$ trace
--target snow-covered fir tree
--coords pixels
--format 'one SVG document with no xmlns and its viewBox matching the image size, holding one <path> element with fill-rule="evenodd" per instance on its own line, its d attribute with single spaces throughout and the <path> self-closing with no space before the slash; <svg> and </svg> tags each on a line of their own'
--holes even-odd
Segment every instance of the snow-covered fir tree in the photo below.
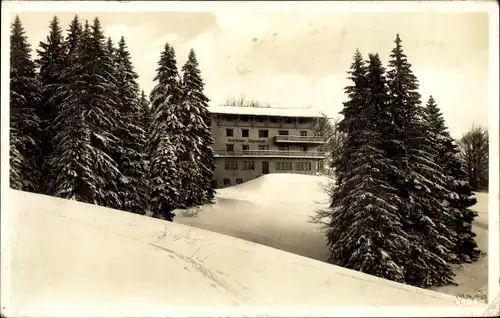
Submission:
<svg viewBox="0 0 500 318">
<path fill-rule="evenodd" d="M 352 81 L 352 85 L 345 87 L 345 93 L 348 97 L 347 101 L 343 103 L 344 106 L 340 113 L 343 117 L 338 124 L 338 129 L 345 137 L 341 150 L 342 155 L 338 156 L 332 158 L 332 164 L 336 177 L 336 185 L 341 184 L 344 180 L 343 174 L 348 172 L 347 166 L 351 159 L 350 155 L 360 146 L 359 141 L 348 134 L 349 131 L 359 130 L 363 128 L 356 119 L 358 113 L 365 106 L 366 100 L 366 91 L 367 87 L 366 78 L 366 64 L 359 50 L 356 50 L 353 62 L 350 67 L 348 80 Z"/>
<path fill-rule="evenodd" d="M 71 22 L 67 31 L 67 35 L 65 41 L 68 56 L 72 55 L 77 50 L 81 43 L 83 32 L 83 26 L 76 14 Z M 69 66 L 71 60 L 68 57 L 67 62 L 67 66 Z"/>
<path fill-rule="evenodd" d="M 120 196 L 123 210 L 141 214 L 145 214 L 148 191 L 144 177 L 147 172 L 145 162 L 145 132 L 141 124 L 142 119 L 141 114 L 142 110 L 140 102 L 139 91 L 139 86 L 137 82 L 138 76 L 134 70 L 124 37 L 121 37 L 116 50 L 113 49 L 113 45 L 111 39 L 108 40 L 108 52 L 113 54 L 116 65 L 116 85 L 118 89 L 119 101 L 120 122 L 116 130 L 116 134 L 120 140 L 119 147 L 115 157 L 119 168 L 123 175 L 119 188 Z"/>
<path fill-rule="evenodd" d="M 215 192 L 212 181 L 215 165 L 215 156 L 212 147 L 214 142 L 211 134 L 210 125 L 210 113 L 208 109 L 208 103 L 209 99 L 203 93 L 204 85 L 203 81 L 194 50 L 192 48 L 189 53 L 188 60 L 182 68 L 182 88 L 183 92 L 182 101 L 182 106 L 189 115 L 186 119 L 186 126 L 191 143 L 188 148 L 193 159 L 194 160 L 188 161 L 194 167 L 188 167 L 193 173 L 186 178 L 185 183 L 188 193 L 187 206 L 200 205 L 213 202 Z"/>
<path fill-rule="evenodd" d="M 143 89 L 141 92 L 139 103 L 140 107 L 140 117 L 139 121 L 142 128 L 145 134 L 145 147 L 147 144 L 147 139 L 149 128 L 151 121 L 151 110 L 150 103 Z M 149 175 L 150 167 L 150 163 L 149 152 L 143 147 L 144 163 L 144 167 L 147 175 Z M 146 193 L 148 200 L 144 208 L 148 211 L 150 211 L 150 205 L 149 196 L 151 192 L 150 186 L 150 182 L 149 178 L 144 178 L 145 186 L 147 191 Z"/>
<path fill-rule="evenodd" d="M 152 107 L 152 119 L 148 130 L 147 143 L 147 150 L 150 163 L 149 169 L 150 195 L 150 208 L 153 216 L 172 221 L 175 215 L 173 211 L 183 204 L 180 196 L 181 182 L 181 175 L 179 169 L 179 162 L 187 151 L 185 147 L 187 139 L 185 126 L 182 120 L 184 114 L 181 108 L 182 92 L 176 62 L 175 51 L 167 42 L 159 59 L 157 71 L 154 81 L 157 82 L 150 95 L 150 99 Z"/>
<path fill-rule="evenodd" d="M 148 132 L 150 123 L 151 121 L 151 112 L 150 103 L 144 91 L 144 90 L 141 91 L 140 100 L 141 114 L 141 118 L 140 122 L 143 129 L 146 133 Z"/>
<path fill-rule="evenodd" d="M 114 44 L 111 38 L 112 37 L 108 37 L 106 44 L 106 50 L 110 55 L 114 60 L 115 58 L 116 49 Z"/>
<path fill-rule="evenodd" d="M 36 62 L 39 68 L 39 74 L 42 85 L 42 101 L 38 111 L 38 114 L 41 120 L 41 126 L 42 132 L 40 140 L 41 140 L 42 161 L 40 165 L 43 177 L 49 177 L 51 172 L 50 166 L 45 159 L 52 155 L 53 147 L 54 130 L 53 128 L 54 120 L 57 115 L 57 107 L 62 101 L 57 98 L 53 98 L 56 93 L 57 88 L 61 85 L 60 75 L 66 66 L 67 60 L 67 46 L 64 40 L 58 17 L 55 15 L 50 24 L 50 30 L 45 42 L 40 42 L 37 52 L 38 58 Z M 49 188 L 41 185 L 41 193 L 50 194 Z"/>
<path fill-rule="evenodd" d="M 40 120 L 37 114 L 37 110 L 40 106 L 41 100 L 41 84 L 36 71 L 36 66 L 30 55 L 31 49 L 20 20 L 17 15 L 11 26 L 10 43 L 10 187 L 19 190 L 35 192 L 39 191 L 40 171 L 40 144 L 39 137 L 41 132 L 40 125 Z"/>
<path fill-rule="evenodd" d="M 403 51 L 400 38 L 398 34 L 395 41 L 396 47 L 391 51 L 387 76 L 389 85 L 390 107 L 393 125 L 388 125 L 384 132 L 386 143 L 384 147 L 389 158 L 396 168 L 389 176 L 390 185 L 398 190 L 398 195 L 404 204 L 400 206 L 400 211 L 404 229 L 419 246 L 410 253 L 411 261 L 405 264 L 406 271 L 405 278 L 407 283 L 421 287 L 438 286 L 453 283 L 454 273 L 447 262 L 456 260 L 457 256 L 452 252 L 457 233 L 449 226 L 456 219 L 455 210 L 449 208 L 449 203 L 446 199 L 449 194 L 444 176 L 435 160 L 437 155 L 434 149 L 436 142 L 428 132 L 428 128 L 423 118 L 423 111 L 418 90 L 419 84 Z"/>
<path fill-rule="evenodd" d="M 55 137 L 55 150 L 51 159 L 51 166 L 55 175 L 53 195 L 68 198 L 109 207 L 121 207 L 117 186 L 121 175 L 116 163 L 111 156 L 117 149 L 118 139 L 113 133 L 117 125 L 119 115 L 117 102 L 118 98 L 117 93 L 118 89 L 115 84 L 113 60 L 106 51 L 106 45 L 99 21 L 96 17 L 91 28 L 86 21 L 81 38 L 75 37 L 76 46 L 70 51 L 68 67 L 61 74 L 64 85 L 59 87 L 56 97 L 63 101 L 59 106 L 55 126 L 57 133 Z"/>
<path fill-rule="evenodd" d="M 381 148 L 383 142 L 380 127 L 387 125 L 390 119 L 388 115 L 388 97 L 384 69 L 377 54 L 370 54 L 368 66 L 365 66 L 360 54 L 357 50 L 350 71 L 354 85 L 346 88 L 349 100 L 345 102 L 343 112 L 345 117 L 340 127 L 341 131 L 346 134 L 346 142 L 342 160 L 344 164 L 341 183 L 333 190 L 331 205 L 331 220 L 327 230 L 328 243 L 330 247 L 330 261 L 335 264 L 399 282 L 405 282 L 405 264 L 409 261 L 412 245 L 411 238 L 403 231 L 399 211 L 400 201 L 395 188 L 391 187 L 387 180 L 388 172 L 394 169 Z"/>
<path fill-rule="evenodd" d="M 52 84 L 52 90 L 45 95 L 49 98 L 46 103 L 50 105 L 54 106 L 54 116 L 50 121 L 46 127 L 46 133 L 51 136 L 50 150 L 44 158 L 43 163 L 44 168 L 43 170 L 45 182 L 44 186 L 45 190 L 44 193 L 53 194 L 57 191 L 56 189 L 57 169 L 53 169 L 56 148 L 55 149 L 56 144 L 55 137 L 63 127 L 62 125 L 57 125 L 58 120 L 57 120 L 60 109 L 60 105 L 63 101 L 63 95 L 60 94 L 63 90 L 63 86 L 71 82 L 72 80 L 70 76 L 65 75 L 65 72 L 71 68 L 75 58 L 76 51 L 81 44 L 83 32 L 83 26 L 76 14 L 70 23 L 68 30 L 66 30 L 67 34 L 64 40 L 65 56 L 64 64 L 61 70 L 57 76 L 57 83 Z"/>
<path fill-rule="evenodd" d="M 429 126 L 429 130 L 436 140 L 437 161 L 446 177 L 447 185 L 450 192 L 450 207 L 455 208 L 459 210 L 458 218 L 453 225 L 454 229 L 457 233 L 457 241 L 455 244 L 454 251 L 462 262 L 469 262 L 478 260 L 479 252 L 474 238 L 476 235 L 472 231 L 472 223 L 477 213 L 470 208 L 477 202 L 473 195 L 472 188 L 468 183 L 465 171 L 458 155 L 460 151 L 454 140 L 449 133 L 442 115 L 433 97 L 430 96 L 425 108 L 426 120 Z"/>
</svg>

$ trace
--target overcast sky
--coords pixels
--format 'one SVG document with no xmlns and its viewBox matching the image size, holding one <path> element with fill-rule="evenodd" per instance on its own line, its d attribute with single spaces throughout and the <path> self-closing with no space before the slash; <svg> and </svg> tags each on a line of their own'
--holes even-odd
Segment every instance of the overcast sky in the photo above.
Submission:
<svg viewBox="0 0 500 318">
<path fill-rule="evenodd" d="M 139 79 L 140 87 L 150 94 L 160 53 L 166 41 L 175 48 L 179 69 L 186 60 L 190 49 L 195 49 L 206 86 L 205 90 L 212 103 L 220 104 L 229 96 L 255 99 L 281 107 L 303 107 L 307 105 L 336 118 L 345 98 L 343 88 L 347 85 L 346 74 L 357 47 L 367 59 L 367 54 L 378 52 L 385 65 L 397 32 L 402 37 L 404 50 L 419 80 L 424 103 L 432 93 L 442 111 L 453 136 L 458 137 L 474 123 L 488 127 L 488 51 L 488 14 L 484 13 L 328 13 L 321 14 L 303 13 L 197 13 L 193 12 L 179 13 L 158 12 L 144 13 L 79 13 L 80 18 L 91 20 L 98 15 L 106 34 L 117 42 L 122 34 L 126 38 Z M 30 42 L 35 46 L 48 34 L 48 26 L 53 13 L 19 13 Z M 65 30 L 74 13 L 57 13 Z"/>
</svg>

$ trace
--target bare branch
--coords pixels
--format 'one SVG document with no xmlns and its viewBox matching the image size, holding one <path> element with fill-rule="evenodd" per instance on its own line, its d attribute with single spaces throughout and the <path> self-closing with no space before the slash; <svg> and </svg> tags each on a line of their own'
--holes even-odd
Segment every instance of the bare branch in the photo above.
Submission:
<svg viewBox="0 0 500 318">
<path fill-rule="evenodd" d="M 457 143 L 460 149 L 460 158 L 463 164 L 467 174 L 469 183 L 475 191 L 487 189 L 488 185 L 489 145 L 489 138 L 487 130 L 480 126 L 473 125 L 470 131 L 464 134 L 462 137 Z"/>
</svg>

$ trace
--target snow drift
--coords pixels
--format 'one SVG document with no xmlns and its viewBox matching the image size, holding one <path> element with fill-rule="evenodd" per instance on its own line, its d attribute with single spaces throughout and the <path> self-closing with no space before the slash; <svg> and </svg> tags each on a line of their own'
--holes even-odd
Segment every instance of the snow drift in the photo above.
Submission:
<svg viewBox="0 0 500 318">
<path fill-rule="evenodd" d="M 291 203 L 317 203 L 319 204 L 328 202 L 328 197 L 324 192 L 323 187 L 333 180 L 327 177 L 286 173 L 277 173 L 273 174 L 268 174 L 238 185 L 217 190 L 217 197 L 222 198 L 246 200 L 254 202 L 269 203 L 269 202 L 276 203 L 282 202 Z"/>
<path fill-rule="evenodd" d="M 198 308 L 218 306 L 242 309 L 237 315 L 251 313 L 248 306 L 271 309 L 286 306 L 294 315 L 313 314 L 311 307 L 324 308 L 342 306 L 445 306 L 457 306 L 456 298 L 439 293 L 411 287 L 370 276 L 239 239 L 182 225 L 93 205 L 6 189 L 11 205 L 2 211 L 2 275 L 1 298 L 4 316 L 150 316 L 183 314 L 189 316 L 189 311 L 178 311 L 193 306 Z"/>
<path fill-rule="evenodd" d="M 316 209 L 328 207 L 328 198 L 323 187 L 332 181 L 328 177 L 283 173 L 278 174 L 268 174 L 242 184 L 217 190 L 215 204 L 201 207 L 196 217 L 185 217 L 182 211 L 176 211 L 177 215 L 174 222 L 224 234 L 250 241 L 318 260 L 325 261 L 328 255 L 324 234 L 319 230 L 317 225 L 309 222 L 310 217 L 314 215 Z"/>
</svg>

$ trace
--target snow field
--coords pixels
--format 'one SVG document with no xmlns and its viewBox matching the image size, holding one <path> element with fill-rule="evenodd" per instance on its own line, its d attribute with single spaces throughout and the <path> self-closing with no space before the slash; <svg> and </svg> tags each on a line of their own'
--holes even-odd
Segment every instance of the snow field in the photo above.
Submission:
<svg viewBox="0 0 500 318">
<path fill-rule="evenodd" d="M 456 295 L 460 293 L 469 293 L 481 290 L 487 293 L 488 289 L 488 205 L 488 193 L 475 193 L 478 202 L 473 208 L 478 214 L 473 223 L 473 230 L 476 235 L 476 241 L 481 251 L 481 255 L 478 261 L 469 264 L 453 265 L 456 274 L 455 279 L 458 286 L 445 286 L 433 289 L 441 292 Z"/>
<path fill-rule="evenodd" d="M 2 217 L 2 269 L 2 304 L 5 316 L 58 316 L 140 316 L 191 315 L 188 307 L 207 308 L 223 307 L 239 316 L 250 306 L 267 312 L 287 307 L 295 316 L 323 308 L 321 315 L 337 306 L 450 306 L 455 307 L 461 304 L 455 297 L 399 284 L 232 237 L 147 217 L 93 205 L 12 190 L 7 193 L 12 204 Z"/>
<path fill-rule="evenodd" d="M 178 212 L 174 221 L 179 223 L 229 235 L 286 251 L 292 253 L 322 261 L 327 260 L 328 252 L 324 235 L 317 225 L 309 222 L 309 216 L 313 215 L 315 209 L 328 207 L 328 197 L 322 187 L 332 180 L 325 177 L 291 174 L 269 174 L 239 185 L 218 190 L 216 196 L 216 204 L 204 206 L 200 209 L 196 217 L 186 217 Z M 473 292 L 481 289 L 487 290 L 488 282 L 488 193 L 476 193 L 478 202 L 474 208 L 478 213 L 473 226 L 473 230 L 476 234 L 476 242 L 483 253 L 479 260 L 475 263 L 454 266 L 458 286 L 446 286 L 433 288 L 433 290 L 454 295 Z"/>
</svg>

